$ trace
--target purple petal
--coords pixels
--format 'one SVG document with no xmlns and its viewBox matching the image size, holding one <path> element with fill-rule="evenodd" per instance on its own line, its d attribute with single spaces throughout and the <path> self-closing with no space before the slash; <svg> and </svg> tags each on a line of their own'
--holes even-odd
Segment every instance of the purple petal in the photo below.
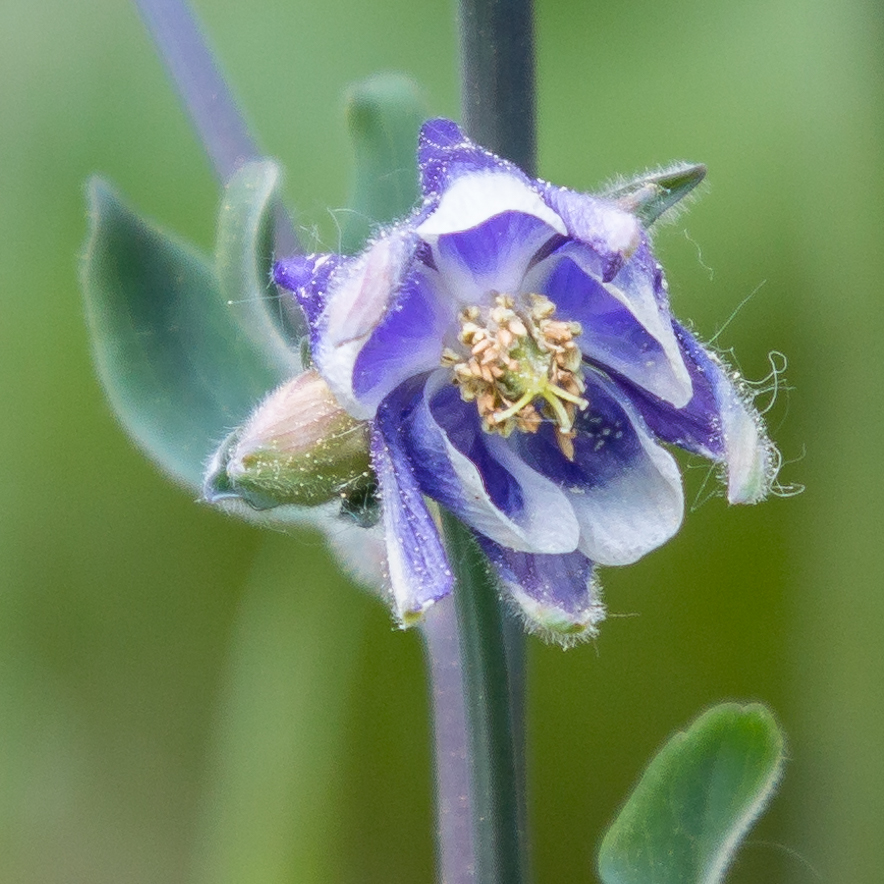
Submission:
<svg viewBox="0 0 884 884">
<path fill-rule="evenodd" d="M 611 282 L 601 283 L 593 272 L 589 249 L 578 243 L 567 243 L 532 270 L 525 282 L 526 286 L 535 285 L 558 306 L 562 317 L 578 319 L 584 327 L 580 344 L 587 358 L 612 368 L 676 407 L 683 407 L 692 397 L 691 378 L 674 332 L 670 312 L 658 293 L 661 284 L 657 266 L 645 244 L 626 262 Z M 635 319 L 628 340 L 618 342 L 617 335 L 627 329 L 628 319 L 623 309 Z M 610 297 L 603 299 L 599 284 Z M 616 309 L 610 301 L 621 305 Z"/>
<path fill-rule="evenodd" d="M 545 426 L 535 435 L 520 435 L 516 443 L 530 465 L 569 492 L 569 499 L 581 528 L 579 551 L 602 565 L 621 565 L 633 562 L 672 537 L 680 526 L 683 514 L 683 495 L 680 475 L 674 459 L 655 442 L 638 412 L 609 380 L 588 371 L 586 396 L 590 402 L 589 408 L 577 417 L 573 461 L 567 460 L 560 450 L 551 427 Z"/>
<path fill-rule="evenodd" d="M 543 263 L 554 268 L 548 278 L 536 286 L 556 304 L 558 318 L 578 321 L 583 331 L 577 340 L 585 357 L 595 364 L 612 370 L 662 398 L 679 401 L 685 399 L 685 387 L 690 392 L 690 379 L 673 333 L 651 298 L 648 312 L 653 319 L 649 323 L 665 341 L 665 346 L 636 316 L 622 297 L 616 297 L 610 289 L 578 266 L 572 257 L 581 246 L 567 246 Z M 532 283 L 533 272 L 526 281 L 526 286 Z"/>
<path fill-rule="evenodd" d="M 530 468 L 508 447 L 505 439 L 482 432 L 474 404 L 463 402 L 450 382 L 450 371 L 441 369 L 428 377 L 418 397 L 407 384 L 386 399 L 378 411 L 379 419 L 403 424 L 412 467 L 424 493 L 440 502 L 475 530 L 511 549 L 545 553 L 569 552 L 575 549 L 580 534 L 577 522 L 566 495 L 551 481 Z"/>
<path fill-rule="evenodd" d="M 728 500 L 732 503 L 756 503 L 766 496 L 776 476 L 777 452 L 765 433 L 762 421 L 751 403 L 751 393 L 735 381 L 725 365 L 680 324 L 674 323 L 675 331 L 693 379 L 694 396 L 685 407 L 678 409 L 625 383 L 622 387 L 640 411 L 653 432 L 661 439 L 725 465 L 727 470 Z"/>
<path fill-rule="evenodd" d="M 317 320 L 318 331 L 313 352 L 317 367 L 342 405 L 355 417 L 367 419 L 373 417 L 375 405 L 363 403 L 353 391 L 354 366 L 366 342 L 382 322 L 389 309 L 395 304 L 396 296 L 409 273 L 419 244 L 417 237 L 407 227 L 393 228 L 376 241 L 361 255 L 344 263 L 329 281 L 324 310 Z"/>
<path fill-rule="evenodd" d="M 543 636 L 566 645 L 580 638 L 588 638 L 596 634 L 598 623 L 604 619 L 605 613 L 594 576 L 593 563 L 579 552 L 556 555 L 547 555 L 519 552 L 504 548 L 483 537 L 478 537 L 479 542 L 495 568 L 505 590 L 517 604 L 529 629 L 540 632 Z"/>
<path fill-rule="evenodd" d="M 473 143 L 454 122 L 446 119 L 432 119 L 423 124 L 419 137 L 418 152 L 422 192 L 429 197 L 441 194 L 459 175 L 479 171 L 502 171 L 519 177 L 527 183 L 528 179 L 517 167 Z"/>
<path fill-rule="evenodd" d="M 277 285 L 294 293 L 306 316 L 310 330 L 311 346 L 315 339 L 318 320 L 325 306 L 326 293 L 333 274 L 347 259 L 343 256 L 335 254 L 313 254 L 304 256 L 297 255 L 277 261 L 273 268 L 273 279 Z"/>
<path fill-rule="evenodd" d="M 569 236 L 590 247 L 597 258 L 597 275 L 606 282 L 611 280 L 629 256 L 633 254 L 641 242 L 641 226 L 635 217 L 605 200 L 563 188 L 546 185 L 543 192 L 547 203 L 564 221 Z"/>
<path fill-rule="evenodd" d="M 466 230 L 439 236 L 434 249 L 435 264 L 439 269 L 451 298 L 462 306 L 489 302 L 490 293 L 517 293 L 521 291 L 524 277 L 535 255 L 552 240 L 558 240 L 559 236 L 547 223 L 534 216 L 520 212 L 508 211 L 493 217 L 476 227 Z"/>
<path fill-rule="evenodd" d="M 353 395 L 367 408 L 374 409 L 386 395 L 411 376 L 423 374 L 439 367 L 441 358 L 445 333 L 455 320 L 456 303 L 440 290 L 438 273 L 420 266 L 414 269 L 395 296 L 395 300 L 380 323 L 367 340 L 355 360 L 352 377 Z"/>
<path fill-rule="evenodd" d="M 414 624 L 431 605 L 451 592 L 453 585 L 453 577 L 442 542 L 405 454 L 398 429 L 378 421 L 374 424 L 371 442 L 372 462 L 378 479 L 383 507 L 383 519 L 390 581 L 396 613 L 404 626 Z"/>
</svg>

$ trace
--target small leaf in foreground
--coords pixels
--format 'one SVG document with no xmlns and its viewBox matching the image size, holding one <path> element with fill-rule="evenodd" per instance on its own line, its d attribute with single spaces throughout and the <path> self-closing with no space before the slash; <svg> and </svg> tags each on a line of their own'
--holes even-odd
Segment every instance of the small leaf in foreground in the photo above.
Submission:
<svg viewBox="0 0 884 884">
<path fill-rule="evenodd" d="M 721 881 L 736 849 L 756 817 L 762 811 L 777 785 L 783 762 L 783 737 L 770 711 L 760 705 L 721 704 L 702 714 L 686 731 L 675 734 L 652 761 L 602 842 L 598 866 L 603 884 L 716 884 Z"/>
</svg>

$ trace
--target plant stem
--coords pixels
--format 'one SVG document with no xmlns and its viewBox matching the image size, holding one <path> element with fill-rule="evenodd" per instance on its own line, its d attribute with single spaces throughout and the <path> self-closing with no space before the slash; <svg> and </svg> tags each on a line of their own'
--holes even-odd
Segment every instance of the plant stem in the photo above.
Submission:
<svg viewBox="0 0 884 884">
<path fill-rule="evenodd" d="M 432 696 L 434 747 L 436 763 L 436 789 L 439 880 L 445 884 L 473 884 L 475 863 L 470 795 L 470 774 L 467 741 L 467 715 L 456 610 L 452 604 L 445 603 L 434 606 L 428 613 L 422 628 L 425 644 Z"/>
<path fill-rule="evenodd" d="M 138 10 L 173 81 L 221 184 L 225 184 L 238 167 L 249 160 L 263 156 L 242 115 L 186 0 L 134 0 Z M 275 246 L 278 254 L 290 254 L 300 250 L 298 238 L 290 217 L 280 207 L 275 230 Z"/>
<path fill-rule="evenodd" d="M 455 573 L 455 618 L 445 603 L 429 615 L 424 629 L 433 694 L 439 828 L 440 879 L 445 884 L 525 884 L 528 879 L 525 831 L 524 706 L 525 684 L 524 639 L 518 624 L 504 614 L 490 567 L 466 527 L 445 512 L 442 519 L 450 561 Z M 462 111 L 464 129 L 476 142 L 509 159 L 533 176 L 536 170 L 533 20 L 530 0 L 460 0 Z"/>
<path fill-rule="evenodd" d="M 252 138 L 191 10 L 184 0 L 135 0 L 140 14 L 152 37 L 207 152 L 219 179 L 223 182 L 244 162 L 261 154 Z"/>
<path fill-rule="evenodd" d="M 530 175 L 535 174 L 536 158 L 533 17 L 531 0 L 460 0 L 459 9 L 460 20 L 462 120 L 468 135 L 481 145 L 511 160 Z"/>
<path fill-rule="evenodd" d="M 527 879 L 523 832 L 522 785 L 520 780 L 514 736 L 521 728 L 514 728 L 512 679 L 506 642 L 506 620 L 500 604 L 496 582 L 483 555 L 466 527 L 450 514 L 442 514 L 449 556 L 456 578 L 454 602 L 457 624 L 466 732 L 464 741 L 467 759 L 469 814 L 472 830 L 472 880 L 486 884 L 524 884 Z M 460 874 L 468 860 L 470 856 L 460 858 Z M 452 852 L 444 844 L 440 853 Z M 447 749 L 454 755 L 454 746 Z"/>
</svg>

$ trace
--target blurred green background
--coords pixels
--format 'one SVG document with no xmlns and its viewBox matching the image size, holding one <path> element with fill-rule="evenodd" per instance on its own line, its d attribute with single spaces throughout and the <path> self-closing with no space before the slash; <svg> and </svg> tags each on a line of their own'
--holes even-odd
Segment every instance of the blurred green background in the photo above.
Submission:
<svg viewBox="0 0 884 884">
<path fill-rule="evenodd" d="M 208 250 L 219 190 L 133 8 L 122 0 L 4 0 L 0 7 L 0 223 L 2 519 L 0 523 L 0 880 L 11 884 L 413 882 L 433 880 L 430 739 L 419 636 L 394 630 L 384 608 L 341 578 L 318 536 L 266 535 L 200 506 L 164 481 L 119 431 L 93 375 L 77 280 L 78 255 L 86 230 L 82 182 L 99 170 L 140 209 Z M 884 781 L 884 632 L 881 342 L 884 338 L 882 20 L 874 2 L 809 0 L 606 3 L 538 0 L 539 172 L 579 190 L 680 158 L 709 164 L 709 184 L 700 200 L 656 236 L 679 316 L 692 318 L 701 335 L 734 350 L 747 377 L 763 379 L 772 349 L 788 354 L 788 389 L 780 389 L 768 419 L 786 460 L 782 481 L 807 484 L 802 496 L 734 510 L 702 490 L 706 471 L 696 463 L 687 470 L 688 499 L 699 503 L 677 538 L 633 567 L 602 572 L 611 616 L 596 643 L 567 652 L 530 641 L 530 791 L 537 881 L 591 882 L 599 836 L 657 745 L 704 707 L 722 698 L 759 699 L 775 709 L 789 737 L 789 760 L 781 792 L 740 855 L 731 882 L 880 882 Z M 286 165 L 288 200 L 300 210 L 306 243 L 333 249 L 337 237 L 333 209 L 346 204 L 351 166 L 340 98 L 345 86 L 378 70 L 402 69 L 423 84 L 432 113 L 457 116 L 456 36 L 451 4 L 198 0 L 197 11 L 267 152 Z"/>
</svg>

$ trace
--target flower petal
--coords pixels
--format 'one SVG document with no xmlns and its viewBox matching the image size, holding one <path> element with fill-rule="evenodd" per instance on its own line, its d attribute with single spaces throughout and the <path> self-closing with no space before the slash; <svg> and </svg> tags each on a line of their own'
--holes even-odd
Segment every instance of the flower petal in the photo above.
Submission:
<svg viewBox="0 0 884 884">
<path fill-rule="evenodd" d="M 566 250 L 560 250 L 556 255 L 542 263 L 554 268 L 544 283 L 537 283 L 537 288 L 556 304 L 558 317 L 579 322 L 583 331 L 577 340 L 585 357 L 593 363 L 607 369 L 611 369 L 643 388 L 664 399 L 683 399 L 686 369 L 674 336 L 670 331 L 666 347 L 648 329 L 610 288 L 582 270 Z M 532 284 L 533 271 L 525 284 Z"/>
<path fill-rule="evenodd" d="M 273 279 L 277 285 L 294 293 L 307 318 L 310 333 L 311 347 L 315 344 L 319 318 L 326 305 L 326 292 L 333 274 L 347 259 L 343 256 L 335 254 L 313 254 L 303 256 L 297 255 L 277 261 L 273 268 Z"/>
<path fill-rule="evenodd" d="M 530 465 L 557 482 L 569 492 L 569 499 L 582 529 L 578 550 L 602 565 L 621 565 L 633 562 L 670 539 L 680 527 L 683 514 L 683 495 L 679 470 L 672 456 L 655 442 L 638 412 L 612 382 L 602 376 L 587 372 L 586 378 L 589 408 L 577 417 L 573 461 L 568 461 L 560 451 L 551 428 L 545 425 L 537 434 L 518 438 L 519 448 Z"/>
<path fill-rule="evenodd" d="M 601 283 L 593 271 L 593 261 L 590 250 L 580 244 L 568 243 L 542 262 L 530 274 L 525 284 L 533 283 L 546 271 L 549 275 L 540 289 L 558 306 L 561 317 L 578 319 L 584 325 L 581 346 L 587 358 L 612 368 L 676 407 L 683 407 L 692 397 L 692 381 L 674 332 L 659 268 L 645 244 L 626 262 L 610 283 Z M 629 338 L 618 342 L 617 335 L 628 330 Z M 640 333 L 626 313 L 631 315 L 644 334 Z M 609 297 L 605 299 L 599 289 L 600 284 Z M 617 302 L 623 309 L 614 307 L 610 300 Z"/>
<path fill-rule="evenodd" d="M 715 354 L 703 347 L 695 337 L 675 321 L 675 331 L 693 377 L 694 396 L 685 407 L 678 409 L 643 392 L 624 387 L 654 433 L 663 440 L 702 455 L 725 466 L 727 471 L 728 499 L 730 503 L 757 503 L 767 495 L 776 477 L 779 458 L 776 449 L 767 436 L 761 418 L 751 403 L 752 395 L 735 377 Z"/>
<path fill-rule="evenodd" d="M 538 193 L 523 176 L 503 171 L 475 171 L 460 175 L 443 192 L 436 207 L 417 227 L 417 233 L 432 246 L 440 235 L 464 231 L 477 226 L 497 215 L 507 212 L 518 212 L 535 217 L 546 223 L 560 235 L 566 235 L 566 228 L 562 220 L 543 200 Z"/>
<path fill-rule="evenodd" d="M 406 228 L 394 228 L 375 242 L 361 255 L 343 264 L 330 280 L 324 309 L 316 322 L 318 329 L 313 355 L 318 368 L 341 403 L 354 417 L 365 419 L 373 417 L 374 406 L 360 401 L 353 389 L 353 372 L 356 361 L 365 343 L 381 323 L 405 279 L 420 241 Z"/>
<path fill-rule="evenodd" d="M 429 376 L 419 396 L 401 389 L 386 399 L 378 411 L 378 419 L 404 423 L 408 449 L 413 470 L 424 493 L 443 504 L 469 526 L 506 547 L 529 552 L 558 553 L 574 551 L 579 537 L 579 527 L 567 495 L 554 483 L 529 467 L 512 451 L 504 439 L 482 432 L 474 404 L 462 402 L 457 390 L 450 382 L 450 371 L 442 369 Z"/>
<path fill-rule="evenodd" d="M 377 475 L 383 504 L 383 519 L 390 581 L 396 614 L 403 626 L 415 623 L 431 605 L 452 591 L 453 576 L 437 529 L 409 464 L 396 428 L 377 421 L 372 432 L 372 462 Z"/>
<path fill-rule="evenodd" d="M 597 624 L 605 618 L 605 609 L 600 600 L 592 562 L 579 552 L 556 555 L 531 554 L 507 549 L 482 537 L 478 537 L 479 542 L 498 574 L 504 589 L 517 605 L 529 630 L 539 632 L 544 638 L 568 645 L 580 639 L 589 638 L 597 633 Z"/>
<path fill-rule="evenodd" d="M 534 256 L 552 240 L 560 240 L 560 235 L 545 222 L 533 215 L 515 211 L 505 211 L 470 229 L 439 235 L 433 248 L 434 264 L 439 270 L 450 299 L 461 306 L 489 303 L 492 293 L 516 293 L 522 291 L 524 278 Z"/>
<path fill-rule="evenodd" d="M 548 204 L 564 222 L 570 237 L 589 246 L 598 259 L 597 275 L 604 281 L 610 281 L 624 263 L 635 251 L 641 243 L 641 227 L 635 216 L 602 199 L 563 188 L 545 185 L 544 195 Z"/>
<path fill-rule="evenodd" d="M 367 339 L 355 359 L 352 374 L 352 393 L 366 409 L 374 410 L 384 397 L 409 377 L 430 371 L 439 367 L 446 332 L 455 322 L 457 305 L 441 287 L 438 273 L 417 262 L 382 320 Z"/>
<path fill-rule="evenodd" d="M 419 137 L 418 152 L 422 192 L 430 199 L 436 197 L 452 184 L 454 180 L 464 174 L 480 171 L 505 172 L 526 182 L 530 180 L 513 164 L 480 147 L 467 138 L 457 124 L 447 119 L 432 119 L 423 124 Z"/>
</svg>

